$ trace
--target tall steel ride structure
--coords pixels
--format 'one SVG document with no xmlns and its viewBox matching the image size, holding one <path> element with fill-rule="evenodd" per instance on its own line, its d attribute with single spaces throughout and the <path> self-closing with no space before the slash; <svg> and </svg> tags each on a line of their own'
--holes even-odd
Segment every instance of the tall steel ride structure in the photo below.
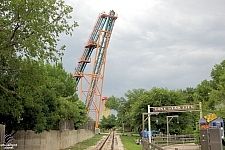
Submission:
<svg viewBox="0 0 225 150">
<path fill-rule="evenodd" d="M 103 103 L 102 98 L 102 92 L 104 81 L 104 73 L 106 65 L 106 57 L 108 46 L 112 32 L 115 21 L 118 17 L 112 9 L 108 14 L 104 13 L 100 13 L 98 17 L 95 25 L 88 40 L 87 44 L 85 44 L 83 53 L 81 57 L 78 62 L 78 64 L 75 70 L 73 77 L 76 81 L 76 88 L 77 86 L 79 93 L 80 91 L 80 99 L 83 100 L 86 105 L 88 109 L 88 115 L 91 111 L 95 113 L 96 117 L 96 123 L 95 128 L 98 128 L 99 119 L 100 119 L 101 106 L 105 104 Z M 84 72 L 87 65 L 87 64 L 91 62 L 91 56 L 93 51 L 95 51 L 95 54 L 93 62 L 92 71 L 91 73 L 86 73 Z M 84 85 L 88 85 L 86 89 L 85 90 Z"/>
</svg>

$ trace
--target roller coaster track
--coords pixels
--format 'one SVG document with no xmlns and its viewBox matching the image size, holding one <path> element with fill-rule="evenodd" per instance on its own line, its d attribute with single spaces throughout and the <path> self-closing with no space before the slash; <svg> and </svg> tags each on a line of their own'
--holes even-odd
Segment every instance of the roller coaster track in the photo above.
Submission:
<svg viewBox="0 0 225 150">
<path fill-rule="evenodd" d="M 96 128 L 98 128 L 98 123 L 100 112 L 99 104 L 102 98 L 102 90 L 104 77 L 104 73 L 106 60 L 106 55 L 109 42 L 115 21 L 117 18 L 114 11 L 112 10 L 108 13 L 110 14 L 100 13 L 93 29 L 88 40 L 87 44 L 85 44 L 83 53 L 80 59 L 79 60 L 73 76 L 76 82 L 76 87 L 78 87 L 78 85 L 82 79 L 83 78 L 87 79 L 84 77 L 86 76 L 90 77 L 90 80 L 88 81 L 89 87 L 86 94 L 84 94 L 84 89 L 83 91 L 81 88 L 80 99 L 82 99 L 82 95 L 86 95 L 85 96 L 86 99 L 84 101 L 88 109 L 88 113 L 91 109 L 92 106 L 95 112 L 96 111 L 97 115 L 96 122 Z M 96 54 L 95 55 L 91 74 L 85 74 L 84 72 L 87 65 L 87 64 L 91 62 L 91 57 L 92 53 L 95 49 L 96 50 Z M 93 102 L 93 100 L 96 95 L 100 98 L 96 98 L 99 102 Z M 100 89 L 99 86 L 100 81 L 98 80 L 102 80 L 101 82 Z"/>
</svg>

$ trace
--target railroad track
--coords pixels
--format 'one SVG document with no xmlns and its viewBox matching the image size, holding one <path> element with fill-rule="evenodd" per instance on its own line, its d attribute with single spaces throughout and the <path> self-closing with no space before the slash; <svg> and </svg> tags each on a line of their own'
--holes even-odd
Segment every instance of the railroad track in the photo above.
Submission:
<svg viewBox="0 0 225 150">
<path fill-rule="evenodd" d="M 119 135 L 116 134 L 116 131 L 111 130 L 109 134 L 107 136 L 103 136 L 103 137 L 97 144 L 97 145 L 89 147 L 87 150 L 124 150 L 121 140 L 119 136 Z"/>
<path fill-rule="evenodd" d="M 117 143 L 115 139 L 115 132 L 113 131 L 111 131 L 107 137 L 100 143 L 99 144 L 97 147 L 97 150 L 114 150 L 114 145 Z"/>
</svg>

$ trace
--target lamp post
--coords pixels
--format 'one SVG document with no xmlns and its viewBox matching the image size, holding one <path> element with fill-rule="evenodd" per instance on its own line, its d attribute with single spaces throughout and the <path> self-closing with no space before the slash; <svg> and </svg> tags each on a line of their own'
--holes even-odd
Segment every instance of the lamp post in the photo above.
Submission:
<svg viewBox="0 0 225 150">
<path fill-rule="evenodd" d="M 174 118 L 178 118 L 180 116 L 177 115 L 173 115 L 175 116 L 167 116 L 167 144 L 168 146 L 169 136 L 169 122 Z M 179 123 L 178 120 L 177 123 Z M 170 118 L 170 119 L 169 120 L 169 118 Z"/>
</svg>

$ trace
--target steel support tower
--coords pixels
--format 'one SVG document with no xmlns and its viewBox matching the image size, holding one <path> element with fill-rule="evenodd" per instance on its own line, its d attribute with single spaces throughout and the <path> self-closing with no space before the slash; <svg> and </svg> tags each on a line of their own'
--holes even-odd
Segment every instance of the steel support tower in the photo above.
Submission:
<svg viewBox="0 0 225 150">
<path fill-rule="evenodd" d="M 83 53 L 81 57 L 78 62 L 78 64 L 73 75 L 73 77 L 76 81 L 76 87 L 80 94 L 80 100 L 84 101 L 88 109 L 88 113 L 91 118 L 90 112 L 94 112 L 96 123 L 95 128 L 98 128 L 98 124 L 99 122 L 101 109 L 103 104 L 104 104 L 102 100 L 102 92 L 104 81 L 104 75 L 106 64 L 106 57 L 109 43 L 113 28 L 115 21 L 118 17 L 112 9 L 108 14 L 104 13 L 100 13 L 98 17 L 94 27 L 88 40 L 87 44 L 85 44 Z M 94 51 L 95 51 L 92 69 L 92 73 L 86 73 L 84 72 L 87 65 L 87 64 L 91 62 L 91 56 Z M 89 86 L 86 88 L 83 86 L 85 85 Z"/>
</svg>

